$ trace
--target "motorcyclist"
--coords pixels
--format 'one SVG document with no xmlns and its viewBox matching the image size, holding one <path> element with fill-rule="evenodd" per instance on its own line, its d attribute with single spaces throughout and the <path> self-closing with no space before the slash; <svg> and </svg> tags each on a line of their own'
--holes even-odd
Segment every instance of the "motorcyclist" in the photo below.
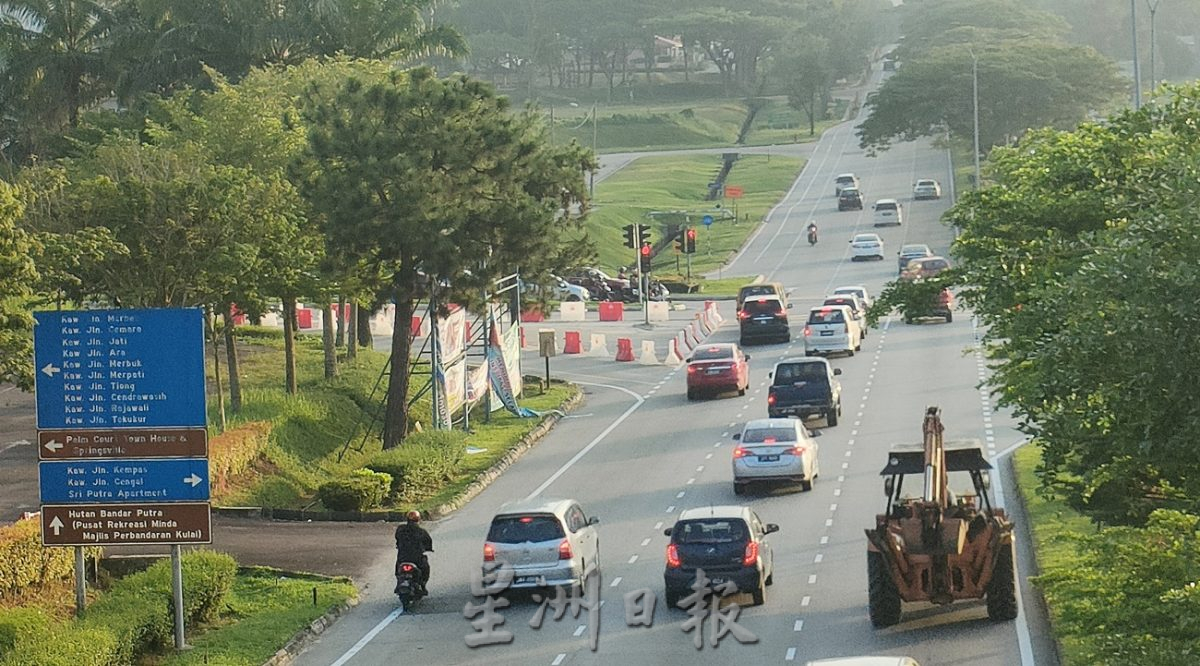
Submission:
<svg viewBox="0 0 1200 666">
<path fill-rule="evenodd" d="M 814 221 L 810 220 L 810 222 L 806 228 L 810 244 L 815 244 L 817 241 L 817 235 L 818 231 L 817 226 Z"/>
<path fill-rule="evenodd" d="M 421 516 L 419 511 L 413 510 L 406 513 L 406 522 L 398 526 L 395 531 L 395 538 L 397 553 L 396 571 L 398 575 L 401 563 L 409 562 L 416 564 L 421 573 L 418 584 L 421 594 L 427 594 L 426 584 L 429 579 L 431 571 L 426 552 L 434 552 L 431 535 L 420 526 Z"/>
</svg>

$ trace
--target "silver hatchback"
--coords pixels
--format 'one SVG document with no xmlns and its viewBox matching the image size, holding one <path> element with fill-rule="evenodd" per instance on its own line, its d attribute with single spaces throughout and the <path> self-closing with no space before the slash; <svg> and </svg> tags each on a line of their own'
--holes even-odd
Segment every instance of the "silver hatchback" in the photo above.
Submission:
<svg viewBox="0 0 1200 666">
<path fill-rule="evenodd" d="M 512 588 L 584 585 L 586 573 L 593 567 L 599 569 L 598 518 L 587 516 L 576 500 L 534 498 L 505 504 L 493 518 L 483 550 L 485 570 L 496 561 L 513 567 Z"/>
<path fill-rule="evenodd" d="M 749 482 L 762 481 L 777 481 L 799 483 L 803 490 L 812 490 L 814 478 L 819 475 L 818 446 L 815 440 L 799 419 L 783 418 L 749 420 L 741 433 L 733 436 L 741 443 L 734 450 L 732 462 L 735 494 L 743 494 Z"/>
</svg>

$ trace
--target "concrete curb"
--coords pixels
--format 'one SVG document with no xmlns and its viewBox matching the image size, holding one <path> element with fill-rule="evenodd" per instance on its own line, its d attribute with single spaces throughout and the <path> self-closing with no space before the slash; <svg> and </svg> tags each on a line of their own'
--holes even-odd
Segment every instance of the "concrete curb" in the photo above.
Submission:
<svg viewBox="0 0 1200 666">
<path fill-rule="evenodd" d="M 451 500 L 430 510 L 429 519 L 434 520 L 442 518 L 460 508 L 480 493 L 498 477 L 544 437 L 561 418 L 562 414 L 552 413 L 543 419 L 541 423 L 519 440 L 517 444 L 507 452 L 490 467 L 476 475 L 475 479 L 464 490 Z M 561 411 L 568 412 L 577 407 L 583 400 L 583 394 L 581 390 L 562 404 Z"/>
<path fill-rule="evenodd" d="M 271 658 L 264 662 L 262 666 L 287 666 L 307 647 L 342 615 L 358 604 L 358 598 L 353 598 L 336 606 L 312 622 L 309 627 L 299 632 L 282 648 L 275 653 Z"/>
</svg>

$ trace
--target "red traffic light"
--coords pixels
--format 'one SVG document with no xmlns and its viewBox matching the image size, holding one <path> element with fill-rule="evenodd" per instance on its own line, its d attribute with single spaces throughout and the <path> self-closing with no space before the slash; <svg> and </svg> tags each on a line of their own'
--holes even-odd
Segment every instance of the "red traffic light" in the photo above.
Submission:
<svg viewBox="0 0 1200 666">
<path fill-rule="evenodd" d="M 692 240 L 696 239 L 697 232 L 695 228 L 687 228 L 687 235 L 688 239 Z"/>
<path fill-rule="evenodd" d="M 650 244 L 643 244 L 640 251 L 642 256 L 649 257 L 651 253 L 652 249 Z"/>
</svg>

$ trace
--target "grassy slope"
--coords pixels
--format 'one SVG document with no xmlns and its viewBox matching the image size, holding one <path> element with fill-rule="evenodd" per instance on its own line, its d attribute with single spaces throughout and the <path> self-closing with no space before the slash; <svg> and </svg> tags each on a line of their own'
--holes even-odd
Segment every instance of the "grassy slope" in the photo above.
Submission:
<svg viewBox="0 0 1200 666">
<path fill-rule="evenodd" d="M 698 228 L 697 252 L 692 256 L 692 275 L 717 269 L 745 240 L 769 210 L 786 192 L 803 166 L 802 160 L 777 156 L 743 155 L 730 174 L 726 183 L 743 186 L 746 195 L 738 202 L 739 223 L 721 219 L 721 212 L 714 209 L 714 202 L 703 201 L 707 186 L 720 168 L 720 157 L 716 155 L 688 155 L 639 159 L 596 186 L 597 208 L 588 220 L 589 235 L 597 245 L 600 266 L 614 271 L 617 267 L 634 263 L 633 252 L 624 246 L 622 227 L 627 224 L 650 223 L 656 244 L 664 237 L 665 230 L 658 222 L 648 221 L 647 212 L 682 210 L 691 213 L 692 224 Z M 672 246 L 662 250 L 654 261 L 656 274 L 663 275 L 675 272 L 675 253 Z M 704 213 L 712 213 L 717 220 L 708 230 L 700 223 Z M 724 202 L 732 209 L 732 199 Z"/>
</svg>

